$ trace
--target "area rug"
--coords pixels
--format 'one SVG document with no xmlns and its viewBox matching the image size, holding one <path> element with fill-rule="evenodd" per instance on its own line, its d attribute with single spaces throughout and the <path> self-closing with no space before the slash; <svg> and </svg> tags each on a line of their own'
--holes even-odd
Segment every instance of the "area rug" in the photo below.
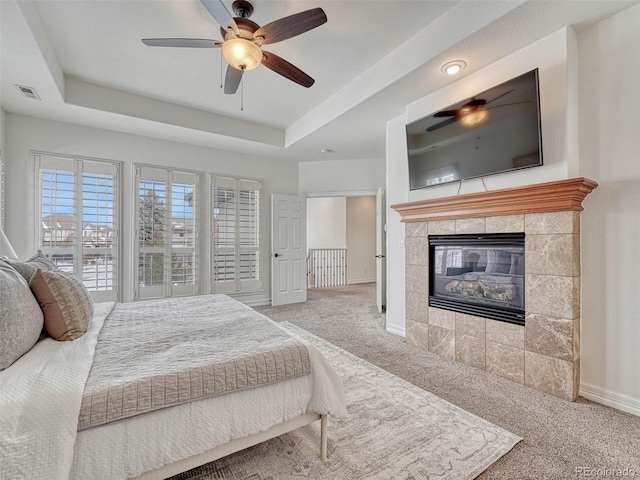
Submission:
<svg viewBox="0 0 640 480">
<path fill-rule="evenodd" d="M 282 322 L 281 325 L 318 348 L 334 367 L 343 381 L 349 415 L 349 419 L 339 420 L 328 417 L 328 459 L 326 463 L 319 461 L 319 421 L 307 426 L 219 460 L 175 476 L 173 480 L 237 479 L 256 480 L 329 479 L 335 480 L 444 479 L 458 480 L 473 479 L 516 445 L 521 438 L 393 375 L 327 342 L 288 322 Z"/>
</svg>

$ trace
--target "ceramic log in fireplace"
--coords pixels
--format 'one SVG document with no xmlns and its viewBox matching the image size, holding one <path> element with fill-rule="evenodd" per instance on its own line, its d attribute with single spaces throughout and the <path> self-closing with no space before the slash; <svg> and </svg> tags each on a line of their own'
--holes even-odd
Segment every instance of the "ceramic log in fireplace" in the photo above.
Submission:
<svg viewBox="0 0 640 480">
<path fill-rule="evenodd" d="M 524 252 L 524 233 L 501 234 L 429 236 L 429 273 L 430 277 L 429 306 L 521 325 L 525 325 Z"/>
</svg>

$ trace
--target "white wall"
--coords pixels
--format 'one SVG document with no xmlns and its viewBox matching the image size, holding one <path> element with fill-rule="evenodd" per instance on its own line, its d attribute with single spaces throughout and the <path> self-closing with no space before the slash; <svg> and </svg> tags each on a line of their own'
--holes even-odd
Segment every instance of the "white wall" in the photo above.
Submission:
<svg viewBox="0 0 640 480">
<path fill-rule="evenodd" d="M 576 66 L 576 33 L 570 28 L 565 28 L 485 67 L 407 106 L 406 114 L 389 121 L 387 125 L 387 156 L 386 160 L 388 205 L 409 201 L 450 196 L 459 193 L 470 193 L 490 189 L 513 187 L 548 181 L 570 178 L 570 172 L 576 172 L 578 161 L 577 153 L 578 133 L 572 126 L 577 120 L 577 99 L 567 93 L 569 89 L 577 89 Z M 425 189 L 409 191 L 406 136 L 405 125 L 535 68 L 539 68 L 544 166 L 519 171 L 484 177 L 484 186 L 481 179 L 430 187 Z M 387 215 L 387 330 L 401 334 L 405 331 L 404 249 L 404 227 L 397 212 L 388 208 Z"/>
<path fill-rule="evenodd" d="M 323 197 L 321 198 L 307 198 L 307 248 L 312 249 L 347 248 L 346 241 L 346 197 Z"/>
<path fill-rule="evenodd" d="M 151 164 L 260 180 L 263 185 L 262 219 L 261 224 L 263 244 L 263 292 L 245 297 L 245 301 L 264 304 L 270 297 L 270 262 L 271 228 L 270 197 L 271 193 L 298 194 L 298 172 L 296 163 L 261 158 L 203 147 L 51 121 L 7 113 L 5 120 L 6 126 L 6 233 L 21 258 L 34 254 L 30 228 L 29 207 L 32 195 L 30 191 L 33 174 L 29 151 L 36 151 L 114 160 L 123 162 L 123 181 L 124 205 L 131 205 L 134 191 L 133 178 L 133 163 Z M 122 298 L 125 302 L 131 299 L 133 269 L 137 262 L 133 258 L 133 207 L 125 208 L 122 223 L 122 253 L 124 272 Z M 209 259 L 208 234 L 201 232 L 201 258 Z M 209 268 L 201 268 L 201 276 L 204 287 L 200 291 L 208 294 Z M 203 205 L 202 213 L 208 212 L 208 205 Z M 204 180 L 201 188 L 209 188 Z"/>
<path fill-rule="evenodd" d="M 299 186 L 301 194 L 317 192 L 338 192 L 342 193 L 363 191 L 374 192 L 385 184 L 385 161 L 382 157 L 378 159 L 348 160 L 332 160 L 313 162 L 300 162 L 299 167 Z"/>
<path fill-rule="evenodd" d="M 347 283 L 351 284 L 375 281 L 375 222 L 376 212 L 375 197 L 370 196 L 354 197 L 317 197 L 307 198 L 307 248 L 348 248 L 347 269 Z"/>
<path fill-rule="evenodd" d="M 576 71 L 576 34 L 572 28 L 564 28 L 534 43 L 407 106 L 407 122 L 412 122 L 432 113 L 538 67 L 539 73 L 540 104 L 542 120 L 543 166 L 509 173 L 484 177 L 484 186 L 480 178 L 463 181 L 460 193 L 482 192 L 485 187 L 489 190 L 569 178 L 569 170 L 576 171 L 578 133 L 567 126 L 577 122 L 578 100 L 568 95 L 569 86 L 577 87 Z M 458 194 L 459 183 L 453 183 L 409 192 L 409 200 L 427 199 Z M 397 167 L 406 168 L 407 158 L 396 159 Z M 403 124 L 395 134 L 405 136 Z"/>
<path fill-rule="evenodd" d="M 516 75 L 536 67 L 540 69 L 540 81 L 544 166 L 485 178 L 487 189 L 511 187 L 581 176 L 597 181 L 600 185 L 584 202 L 585 209 L 581 217 L 582 299 L 581 394 L 586 397 L 640 415 L 640 348 L 640 298 L 637 287 L 638 267 L 640 263 L 640 169 L 637 113 L 640 109 L 640 30 L 640 6 L 636 5 L 577 34 L 570 28 L 559 31 L 463 79 L 408 106 L 406 114 L 387 123 L 387 189 L 390 203 L 455 195 L 458 183 L 409 192 L 406 163 L 405 124 Z M 396 212 L 389 210 L 388 231 L 388 294 L 387 329 L 398 333 L 404 331 L 404 250 L 398 245 L 403 241 L 404 229 Z M 484 188 L 479 179 L 462 183 L 461 193 L 480 191 Z"/>
<path fill-rule="evenodd" d="M 580 88 L 580 175 L 597 180 L 599 187 L 588 197 L 582 217 L 582 344 L 581 348 L 582 394 L 591 398 L 640 415 L 640 298 L 638 287 L 640 264 L 640 130 L 638 119 L 640 108 L 640 5 L 636 5 L 581 32 L 578 37 Z"/>
<path fill-rule="evenodd" d="M 310 197 L 315 194 L 334 194 L 331 196 L 347 195 L 345 212 L 346 218 L 345 223 L 346 227 L 344 241 L 348 250 L 348 262 L 347 279 L 348 283 L 354 283 L 375 281 L 375 197 L 370 196 L 385 185 L 385 176 L 386 162 L 384 158 L 376 159 L 342 160 L 331 160 L 312 162 L 300 162 L 299 167 L 299 184 L 300 194 L 308 196 L 307 201 L 319 200 L 324 197 Z M 370 208 L 373 208 L 373 216 L 369 218 L 368 213 Z M 363 217 L 355 213 L 359 208 Z M 308 216 L 308 226 L 313 222 Z M 371 235 L 365 232 L 373 228 Z M 308 248 L 313 248 L 308 240 Z M 373 202 L 373 207 L 370 207 L 369 202 Z M 373 222 L 372 228 L 369 222 Z"/>
<path fill-rule="evenodd" d="M 350 284 L 372 282 L 376 281 L 376 263 L 375 258 L 376 236 L 376 199 L 372 196 L 362 196 L 360 197 L 347 197 L 346 202 L 346 243 L 348 251 L 348 259 L 347 282 Z"/>
<path fill-rule="evenodd" d="M 407 158 L 407 145 L 405 133 L 405 126 L 408 122 L 405 114 L 387 122 L 386 147 L 387 154 L 386 165 L 387 176 L 386 189 L 386 221 L 387 225 L 386 252 L 386 298 L 386 328 L 389 332 L 405 336 L 405 255 L 404 244 L 405 226 L 400 221 L 400 215 L 389 207 L 394 204 L 408 202 L 409 186 L 409 180 Z"/>
</svg>

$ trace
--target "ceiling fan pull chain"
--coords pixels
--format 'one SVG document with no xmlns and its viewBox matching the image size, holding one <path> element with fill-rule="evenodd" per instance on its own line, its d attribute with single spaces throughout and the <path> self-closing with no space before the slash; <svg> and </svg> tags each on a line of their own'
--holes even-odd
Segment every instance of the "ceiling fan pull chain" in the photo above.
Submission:
<svg viewBox="0 0 640 480">
<path fill-rule="evenodd" d="M 221 52 L 220 59 L 220 88 L 223 88 L 223 56 Z"/>
<path fill-rule="evenodd" d="M 245 78 L 244 74 L 241 81 L 241 111 L 245 110 L 244 109 L 244 85 L 245 81 L 244 76 Z"/>
</svg>

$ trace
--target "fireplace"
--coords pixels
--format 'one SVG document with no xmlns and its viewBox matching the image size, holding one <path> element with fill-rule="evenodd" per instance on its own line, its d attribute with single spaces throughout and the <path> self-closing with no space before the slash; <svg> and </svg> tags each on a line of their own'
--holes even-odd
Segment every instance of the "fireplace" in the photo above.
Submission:
<svg viewBox="0 0 640 480">
<path fill-rule="evenodd" d="M 525 325 L 524 282 L 524 233 L 475 234 L 429 236 L 429 306 L 511 323 L 519 325 Z"/>
<path fill-rule="evenodd" d="M 406 340 L 412 345 L 565 399 L 574 400 L 578 397 L 580 382 L 580 213 L 583 199 L 598 185 L 584 177 L 519 187 L 459 195 L 392 205 L 405 223 L 405 304 Z M 499 321 L 479 314 L 470 314 L 431 304 L 434 298 L 452 297 L 467 306 L 471 295 L 455 294 L 454 284 L 442 295 L 441 289 L 433 286 L 438 278 L 429 269 L 441 260 L 438 275 L 475 273 L 482 268 L 481 252 L 475 251 L 478 255 L 463 255 L 468 246 L 458 241 L 465 239 L 501 239 L 494 234 L 509 234 L 522 231 L 526 236 L 523 259 L 527 264 L 520 270 L 517 252 L 509 248 L 510 257 L 495 252 L 506 249 L 504 245 L 475 245 L 474 250 L 493 248 L 494 252 L 487 254 L 483 275 L 488 266 L 501 276 L 522 275 L 524 291 L 523 304 L 527 323 Z M 430 240 L 454 238 L 454 244 L 442 245 L 460 253 L 451 254 L 454 263 L 442 270 L 444 251 L 430 258 Z M 508 273 L 496 272 L 495 260 L 502 258 L 498 270 Z M 500 306 L 507 309 L 514 307 L 503 302 Z"/>
</svg>

